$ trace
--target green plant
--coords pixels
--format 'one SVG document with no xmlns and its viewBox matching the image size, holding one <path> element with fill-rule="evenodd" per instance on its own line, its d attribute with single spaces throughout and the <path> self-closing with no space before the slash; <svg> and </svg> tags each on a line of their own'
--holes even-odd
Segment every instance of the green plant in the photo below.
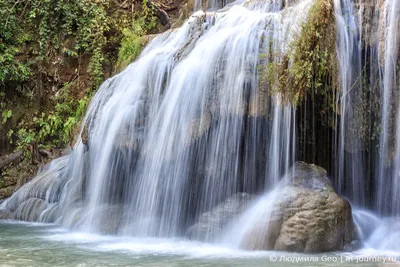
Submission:
<svg viewBox="0 0 400 267">
<path fill-rule="evenodd" d="M 260 81 L 261 85 L 266 83 L 270 84 L 275 93 L 279 91 L 285 100 L 291 102 L 296 106 L 305 95 L 310 88 L 319 93 L 325 94 L 327 90 L 335 90 L 335 82 L 337 74 L 336 58 L 335 53 L 335 29 L 331 27 L 334 23 L 332 1 L 321 0 L 317 0 L 314 5 L 310 8 L 308 19 L 302 24 L 300 33 L 290 45 L 287 53 L 282 55 L 276 55 L 278 60 L 273 61 L 267 66 L 260 67 Z M 328 89 L 326 84 L 330 84 Z"/>
<path fill-rule="evenodd" d="M 142 37 L 156 29 L 157 23 L 154 4 L 148 0 L 140 1 L 131 1 L 132 8 L 127 9 L 124 2 L 105 0 L 0 0 L 0 104 L 3 125 L 14 113 L 23 119 L 18 125 L 7 124 L 8 137 L 17 147 L 27 149 L 32 144 L 43 146 L 62 147 L 71 142 L 95 90 L 105 78 L 104 72 L 117 62 L 133 60 L 140 52 L 143 47 Z M 31 109 L 20 116 L 13 107 L 21 103 Z M 75 70 L 70 73 L 71 64 Z"/>
<path fill-rule="evenodd" d="M 8 137 L 12 144 L 14 139 L 17 148 L 26 150 L 27 156 L 29 156 L 29 147 L 33 144 L 40 146 L 53 147 L 63 147 L 72 140 L 75 129 L 76 129 L 85 113 L 93 93 L 89 93 L 79 100 L 77 102 L 71 94 L 71 89 L 76 85 L 72 83 L 64 86 L 56 100 L 55 109 L 45 113 L 45 111 L 33 117 L 31 124 L 21 120 L 18 126 L 18 130 L 15 131 L 11 129 L 8 133 Z"/>
<path fill-rule="evenodd" d="M 42 113 L 40 117 L 35 117 L 34 121 L 38 130 L 38 141 L 42 143 L 51 143 L 55 146 L 63 146 L 72 140 L 74 131 L 84 115 L 92 96 L 92 92 L 77 101 L 72 97 L 70 89 L 75 85 L 73 84 L 66 84 L 61 91 L 61 92 L 57 99 L 57 103 L 54 111 L 49 112 L 48 114 Z"/>
<path fill-rule="evenodd" d="M 144 0 L 142 4 L 142 11 L 136 14 L 136 15 L 133 19 L 130 27 L 127 27 L 122 30 L 123 37 L 121 42 L 121 46 L 119 50 L 118 57 L 118 65 L 125 64 L 128 60 L 128 63 L 132 62 L 139 55 L 145 44 L 143 41 L 142 37 L 147 34 L 156 27 L 157 23 L 156 17 L 153 9 L 148 5 L 150 5 L 148 1 Z"/>
<path fill-rule="evenodd" d="M 79 1 L 63 0 L 22 0 L 16 1 L 0 0 L 0 81 L 24 81 L 32 74 L 32 69 L 44 69 L 50 60 L 62 50 L 67 51 L 68 56 L 78 56 L 86 54 L 91 56 L 90 65 L 88 70 L 92 77 L 94 85 L 96 88 L 103 79 L 102 65 L 104 60 L 102 49 L 107 45 L 107 34 L 110 30 L 111 25 L 115 25 L 107 12 L 112 1 L 108 0 L 83 0 Z M 63 47 L 63 41 L 67 36 L 76 38 L 75 46 L 71 49 Z M 20 55 L 27 52 L 25 44 L 29 44 L 30 54 L 29 58 L 20 57 Z"/>
<path fill-rule="evenodd" d="M 5 124 L 6 123 L 8 119 L 12 117 L 12 110 L 3 110 L 2 113 L 2 124 Z"/>
<path fill-rule="evenodd" d="M 27 123 L 23 120 L 18 125 L 19 128 L 15 133 L 13 129 L 10 129 L 7 135 L 12 145 L 14 142 L 14 136 L 16 140 L 15 143 L 17 149 L 21 149 L 24 150 L 24 153 L 27 158 L 30 158 L 31 154 L 30 147 L 33 143 L 36 143 L 37 137 L 37 135 L 34 129 L 29 127 Z"/>
<path fill-rule="evenodd" d="M 2 0 L 0 3 L 0 82 L 9 80 L 10 81 L 24 81 L 29 75 L 29 69 L 26 63 L 21 62 L 18 58 L 20 51 L 20 45 L 29 39 L 23 30 L 19 22 L 18 14 L 21 10 L 20 6 L 16 4 L 12 5 L 13 1 Z"/>
</svg>

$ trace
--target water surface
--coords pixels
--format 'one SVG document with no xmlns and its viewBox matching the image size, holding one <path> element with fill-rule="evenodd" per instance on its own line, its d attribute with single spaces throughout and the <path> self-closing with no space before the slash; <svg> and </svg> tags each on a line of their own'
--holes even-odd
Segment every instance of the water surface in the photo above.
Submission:
<svg viewBox="0 0 400 267">
<path fill-rule="evenodd" d="M 336 253 L 312 255 L 302 254 L 294 254 L 279 252 L 252 252 L 233 249 L 228 247 L 175 239 L 137 239 L 130 237 L 122 237 L 104 236 L 79 232 L 73 232 L 59 228 L 55 225 L 23 223 L 6 221 L 1 221 L 0 226 L 0 266 L 82 266 L 214 266 L 384 266 L 383 261 L 400 260 L 400 256 L 393 252 L 370 250 L 365 249 L 350 253 Z M 392 267 L 393 263 L 385 263 Z"/>
</svg>

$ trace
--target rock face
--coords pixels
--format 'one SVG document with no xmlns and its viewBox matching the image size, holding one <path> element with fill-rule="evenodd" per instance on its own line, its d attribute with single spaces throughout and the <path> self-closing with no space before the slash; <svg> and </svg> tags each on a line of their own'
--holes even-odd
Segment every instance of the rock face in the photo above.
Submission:
<svg viewBox="0 0 400 267">
<path fill-rule="evenodd" d="M 343 250 L 345 245 L 349 243 L 353 240 L 354 230 L 351 207 L 348 201 L 342 197 L 336 194 L 330 182 L 324 169 L 315 165 L 297 162 L 288 177 L 287 184 L 283 187 L 281 196 L 272 207 L 274 207 L 270 212 L 266 212 L 264 217 L 255 224 L 246 234 L 241 244 L 242 248 L 254 250 L 280 250 L 284 251 L 312 253 Z"/>
<path fill-rule="evenodd" d="M 68 176 L 64 175 L 68 160 L 68 155 L 55 160 L 43 168 L 33 180 L 23 186 L 9 198 L 0 204 L 0 219 L 10 219 L 37 222 L 54 222 L 55 218 L 54 216 L 57 210 L 62 189 L 67 180 Z"/>
<path fill-rule="evenodd" d="M 201 215 L 197 223 L 190 228 L 188 232 L 188 236 L 192 239 L 209 242 L 218 239 L 223 233 L 226 228 L 232 220 L 236 219 L 249 205 L 254 196 L 249 194 L 243 193 L 237 193 L 222 203 L 212 210 Z"/>
</svg>

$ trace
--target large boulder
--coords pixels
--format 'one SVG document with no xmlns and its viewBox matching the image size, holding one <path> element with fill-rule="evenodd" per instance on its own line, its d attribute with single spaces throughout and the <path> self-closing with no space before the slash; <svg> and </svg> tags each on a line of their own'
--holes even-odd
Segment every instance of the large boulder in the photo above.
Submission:
<svg viewBox="0 0 400 267">
<path fill-rule="evenodd" d="M 343 250 L 346 244 L 349 244 L 353 240 L 354 230 L 351 207 L 348 201 L 344 198 L 336 194 L 328 177 L 326 171 L 322 168 L 312 164 L 307 164 L 303 162 L 297 162 L 286 178 L 285 184 L 279 193 L 270 210 L 266 211 L 262 215 L 252 227 L 247 230 L 241 243 L 242 248 L 254 250 L 275 250 L 312 253 Z"/>
<path fill-rule="evenodd" d="M 252 199 L 254 199 L 254 196 L 246 193 L 237 193 L 220 204 L 216 207 L 210 211 L 205 213 L 200 216 L 196 224 L 191 227 L 188 231 L 189 238 L 208 242 L 217 240 L 224 232 L 224 231 L 231 222 L 239 217 L 248 207 Z"/>
</svg>

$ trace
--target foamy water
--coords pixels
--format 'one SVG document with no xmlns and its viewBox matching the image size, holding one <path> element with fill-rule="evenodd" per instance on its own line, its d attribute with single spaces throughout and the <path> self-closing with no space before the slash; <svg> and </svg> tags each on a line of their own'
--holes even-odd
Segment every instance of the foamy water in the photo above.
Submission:
<svg viewBox="0 0 400 267">
<path fill-rule="evenodd" d="M 0 225 L 0 266 L 94 266 L 241 266 L 338 266 L 339 262 L 341 266 L 376 266 L 384 262 L 400 261 L 400 252 L 371 249 L 363 249 L 349 253 L 304 254 L 270 251 L 246 251 L 234 249 L 223 245 L 208 244 L 179 239 L 141 238 L 106 236 L 65 230 L 53 225 L 33 224 L 2 221 Z"/>
</svg>

